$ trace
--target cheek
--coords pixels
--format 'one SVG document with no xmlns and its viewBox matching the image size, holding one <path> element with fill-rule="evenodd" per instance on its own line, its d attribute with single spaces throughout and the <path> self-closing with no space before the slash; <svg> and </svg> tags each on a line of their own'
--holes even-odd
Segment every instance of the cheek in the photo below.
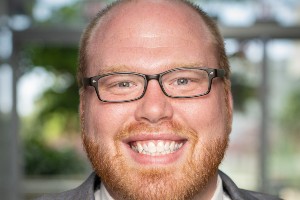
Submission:
<svg viewBox="0 0 300 200">
<path fill-rule="evenodd" d="M 184 121 L 184 122 L 200 135 L 199 139 L 218 137 L 225 135 L 226 119 L 226 115 L 225 102 L 221 95 L 217 95 L 217 93 L 210 93 L 209 95 L 201 97 L 198 99 L 192 99 L 183 103 L 178 104 L 177 108 L 178 114 Z"/>
<path fill-rule="evenodd" d="M 113 144 L 113 138 L 118 132 L 126 122 L 129 117 L 134 114 L 131 114 L 129 109 L 125 106 L 121 104 L 116 104 L 102 103 L 97 99 L 95 100 L 90 100 L 89 105 L 85 105 L 85 122 L 86 126 L 85 131 L 90 137 L 93 137 L 104 143 Z"/>
</svg>

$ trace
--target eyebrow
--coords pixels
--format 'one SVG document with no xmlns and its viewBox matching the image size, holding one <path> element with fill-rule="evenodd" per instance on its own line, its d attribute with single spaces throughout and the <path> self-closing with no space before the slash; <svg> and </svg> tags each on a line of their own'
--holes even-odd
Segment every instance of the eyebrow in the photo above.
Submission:
<svg viewBox="0 0 300 200">
<path fill-rule="evenodd" d="M 121 66 L 109 66 L 101 67 L 97 72 L 98 75 L 107 74 L 105 73 L 121 72 L 126 72 L 133 71 L 133 67 L 128 66 L 124 65 L 119 65 Z"/>
<path fill-rule="evenodd" d="M 120 72 L 138 72 L 136 69 L 136 67 L 124 65 L 119 65 L 115 66 L 108 66 L 102 67 L 97 71 L 97 75 L 101 75 L 109 73 Z M 203 65 L 203 63 L 199 63 L 181 64 L 176 63 L 174 64 L 168 65 L 160 67 L 162 70 L 161 72 L 167 71 L 172 69 L 184 67 L 210 67 L 206 65 Z"/>
</svg>

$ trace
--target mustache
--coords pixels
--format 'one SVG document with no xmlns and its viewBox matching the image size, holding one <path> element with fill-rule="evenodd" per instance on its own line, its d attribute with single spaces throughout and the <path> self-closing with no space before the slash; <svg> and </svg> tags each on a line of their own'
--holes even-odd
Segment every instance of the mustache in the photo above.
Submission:
<svg viewBox="0 0 300 200">
<path fill-rule="evenodd" d="M 198 135 L 196 131 L 191 128 L 188 127 L 183 125 L 178 122 L 174 121 L 165 121 L 158 124 L 151 124 L 144 122 L 136 122 L 126 125 L 115 135 L 114 140 L 117 141 L 133 136 L 141 134 L 150 134 L 162 132 L 166 132 L 169 133 L 196 141 L 197 139 L 198 141 Z"/>
</svg>

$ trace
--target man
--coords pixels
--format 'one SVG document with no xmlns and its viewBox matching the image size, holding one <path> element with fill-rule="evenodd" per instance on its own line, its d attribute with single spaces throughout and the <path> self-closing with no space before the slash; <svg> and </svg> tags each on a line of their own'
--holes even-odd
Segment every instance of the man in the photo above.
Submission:
<svg viewBox="0 0 300 200">
<path fill-rule="evenodd" d="M 229 67 L 222 39 L 213 21 L 200 9 L 188 2 L 177 0 L 126 0 L 116 2 L 97 15 L 83 34 L 80 49 L 78 78 L 80 85 L 80 112 L 83 142 L 89 158 L 95 171 L 88 180 L 76 189 L 55 195 L 45 196 L 41 199 L 104 199 L 163 200 L 186 199 L 208 200 L 233 199 L 278 199 L 267 195 L 238 189 L 228 177 L 218 170 L 228 144 L 232 118 L 232 99 L 230 90 Z"/>
</svg>

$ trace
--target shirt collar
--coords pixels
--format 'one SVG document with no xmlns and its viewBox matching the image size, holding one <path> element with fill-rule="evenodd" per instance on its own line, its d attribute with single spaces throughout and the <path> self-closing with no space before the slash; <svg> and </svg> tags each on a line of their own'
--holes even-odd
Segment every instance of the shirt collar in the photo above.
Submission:
<svg viewBox="0 0 300 200">
<path fill-rule="evenodd" d="M 212 200 L 231 200 L 231 199 L 223 189 L 223 185 L 221 177 L 218 174 L 217 182 L 217 186 L 213 196 L 211 199 Z"/>
<path fill-rule="evenodd" d="M 95 200 L 114 200 L 110 195 L 103 183 L 102 181 L 99 189 L 95 191 Z"/>
</svg>

